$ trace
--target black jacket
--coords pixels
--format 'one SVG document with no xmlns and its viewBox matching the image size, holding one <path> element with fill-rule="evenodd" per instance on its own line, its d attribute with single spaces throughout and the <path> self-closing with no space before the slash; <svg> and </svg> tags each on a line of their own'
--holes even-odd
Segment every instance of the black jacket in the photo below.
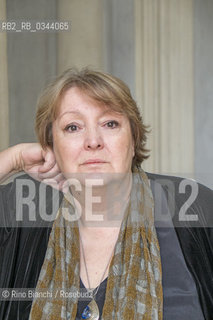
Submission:
<svg viewBox="0 0 213 320">
<path fill-rule="evenodd" d="M 185 180 L 181 178 L 151 174 L 147 174 L 151 181 L 157 181 L 164 189 L 168 198 L 168 203 L 173 216 L 173 221 L 175 228 L 188 268 L 193 276 L 195 281 L 202 309 L 206 320 L 213 320 L 213 230 L 212 225 L 213 217 L 213 191 L 203 185 L 197 184 L 198 188 L 195 193 L 197 199 L 192 199 L 192 188 L 190 185 L 190 180 Z M 37 227 L 30 226 L 26 227 L 14 226 L 14 219 L 17 203 L 16 185 L 18 178 L 11 183 L 4 186 L 0 186 L 0 288 L 35 288 L 44 258 L 51 229 L 52 223 L 47 226 Z M 0 302 L 0 320 L 23 320 L 28 319 L 32 301 L 4 301 L 3 298 Z M 28 176 L 26 175 L 20 177 L 32 182 L 35 186 L 33 201 L 37 212 L 39 212 L 39 193 L 41 184 Z M 190 204 L 185 215 L 197 215 L 199 221 L 180 221 L 180 212 L 183 212 L 186 204 Z M 47 211 L 52 209 L 53 190 L 48 186 L 46 190 L 47 207 Z M 28 215 L 27 206 L 23 206 L 24 214 Z M 23 188 L 23 195 L 28 193 L 27 188 Z M 62 194 L 59 194 L 59 202 L 62 198 Z M 186 181 L 186 188 L 184 188 L 184 181 Z"/>
</svg>

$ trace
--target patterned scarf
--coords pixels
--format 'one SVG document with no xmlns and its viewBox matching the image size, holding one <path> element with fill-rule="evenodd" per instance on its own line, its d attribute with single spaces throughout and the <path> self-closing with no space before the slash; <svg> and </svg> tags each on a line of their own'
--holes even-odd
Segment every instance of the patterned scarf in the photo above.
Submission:
<svg viewBox="0 0 213 320">
<path fill-rule="evenodd" d="M 152 194 L 146 174 L 141 170 L 133 174 L 133 182 L 129 205 L 122 221 L 119 235 L 115 246 L 114 255 L 110 264 L 105 300 L 102 316 L 102 320 L 122 319 L 127 320 L 131 319 L 156 320 L 162 320 L 162 308 L 163 302 L 160 251 L 154 224 L 153 206 L 154 206 Z M 50 236 L 46 254 L 37 285 L 38 297 L 34 298 L 30 316 L 30 320 L 42 320 L 75 319 L 77 310 L 78 297 L 74 294 L 70 294 L 68 298 L 61 298 L 61 292 L 67 292 L 74 293 L 79 292 L 80 249 L 78 223 L 67 221 L 62 214 L 62 208 L 73 216 L 74 208 L 64 196 L 57 218 L 54 223 Z M 44 299 L 38 295 L 44 291 L 52 294 Z"/>
</svg>

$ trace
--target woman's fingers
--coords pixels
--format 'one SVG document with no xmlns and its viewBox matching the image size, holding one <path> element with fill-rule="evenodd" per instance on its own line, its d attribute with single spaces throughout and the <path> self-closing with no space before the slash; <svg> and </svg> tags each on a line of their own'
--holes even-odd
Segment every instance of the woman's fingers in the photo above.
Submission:
<svg viewBox="0 0 213 320">
<path fill-rule="evenodd" d="M 23 170 L 29 174 L 34 178 L 38 180 L 42 181 L 46 179 L 52 179 L 59 175 L 60 171 L 60 170 L 56 162 L 55 156 L 52 150 L 48 148 L 44 150 L 41 146 L 40 144 L 36 143 L 32 144 L 25 144 L 21 153 L 22 157 L 21 156 L 21 161 L 23 164 Z"/>
<path fill-rule="evenodd" d="M 54 168 L 55 170 L 59 168 L 56 168 L 56 161 L 55 156 L 52 150 L 50 149 L 46 149 L 48 150 L 42 150 L 43 162 L 44 163 L 40 166 L 39 171 L 41 173 L 46 173 L 50 171 Z"/>
<path fill-rule="evenodd" d="M 59 174 L 52 178 L 47 178 L 42 180 L 42 182 L 49 185 L 58 190 L 62 190 L 65 180 L 65 178 L 62 173 L 59 173 Z"/>
<path fill-rule="evenodd" d="M 60 170 L 56 162 L 55 156 L 52 150 L 48 149 L 43 153 L 44 160 L 43 164 L 39 167 L 39 178 L 42 179 L 42 180 L 56 177 L 60 172 Z"/>
</svg>

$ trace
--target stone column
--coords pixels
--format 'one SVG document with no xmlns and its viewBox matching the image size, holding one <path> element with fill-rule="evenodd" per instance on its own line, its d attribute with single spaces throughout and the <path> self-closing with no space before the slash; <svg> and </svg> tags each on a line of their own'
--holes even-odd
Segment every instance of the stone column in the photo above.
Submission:
<svg viewBox="0 0 213 320">
<path fill-rule="evenodd" d="M 0 150 L 1 150 L 8 147 L 9 143 L 9 125 L 8 120 L 9 114 L 8 107 L 9 109 L 8 102 L 8 80 L 7 59 L 7 34 L 4 32 L 0 32 L 0 42 L 1 46 L 0 55 Z M 5 22 L 6 18 L 6 0 L 0 0 L 0 20 Z"/>
<path fill-rule="evenodd" d="M 135 23 L 136 45 L 135 55 L 136 65 L 136 94 L 137 100 L 141 107 L 145 122 L 151 125 L 152 131 L 149 137 L 149 143 L 148 145 L 151 150 L 151 157 L 144 165 L 145 169 L 155 172 L 189 175 L 194 173 L 194 117 L 193 94 L 193 0 L 135 0 Z"/>
</svg>

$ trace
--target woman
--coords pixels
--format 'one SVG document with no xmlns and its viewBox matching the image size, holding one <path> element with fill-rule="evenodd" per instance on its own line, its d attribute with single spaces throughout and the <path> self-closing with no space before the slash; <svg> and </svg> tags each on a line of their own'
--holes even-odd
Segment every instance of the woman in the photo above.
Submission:
<svg viewBox="0 0 213 320">
<path fill-rule="evenodd" d="M 45 297 L 35 296 L 31 310 L 29 304 L 25 304 L 20 315 L 21 303 L 3 304 L 2 315 L 6 319 L 11 319 L 11 313 L 22 319 L 71 319 L 188 319 L 191 315 L 195 319 L 210 319 L 212 306 L 207 304 L 205 300 L 211 301 L 210 289 L 203 289 L 201 283 L 202 278 L 194 269 L 197 260 L 181 247 L 170 218 L 159 228 L 154 227 L 154 202 L 156 216 L 162 216 L 160 210 L 171 210 L 167 203 L 164 183 L 152 175 L 148 178 L 139 166 L 147 156 L 145 145 L 147 131 L 143 123 L 135 102 L 132 98 L 129 90 L 121 80 L 106 74 L 85 69 L 80 72 L 68 70 L 48 86 L 39 100 L 36 122 L 36 129 L 40 144 L 21 144 L 4 151 L 1 156 L 2 179 L 16 171 L 24 170 L 35 178 L 66 191 L 63 198 L 50 234 L 50 228 L 35 228 L 29 235 L 29 230 L 15 230 L 15 235 L 7 230 L 2 230 L 5 241 L 4 251 L 5 259 L 12 240 L 19 241 L 19 247 L 16 251 L 16 255 L 20 255 L 18 266 L 26 259 L 26 246 L 29 250 L 26 275 L 18 282 L 10 281 L 8 287 L 36 287 L 38 294 L 47 289 L 51 294 Z M 204 283 L 209 283 L 212 255 L 202 267 L 208 271 Z M 90 294 L 90 300 L 80 299 L 72 293 L 80 292 L 80 288 Z M 180 199 L 175 196 L 175 210 L 180 208 L 187 197 Z M 4 196 L 11 186 L 2 188 L 2 207 L 6 206 Z M 35 196 L 35 209 L 39 213 L 38 195 Z M 209 240 L 209 246 L 201 249 L 202 253 L 212 248 Z M 14 276 L 15 268 L 8 275 L 10 279 Z M 205 197 L 209 197 L 211 191 L 205 191 Z M 181 181 L 176 181 L 172 184 L 174 188 Z M 14 197 L 14 190 L 6 195 Z M 204 211 L 210 212 L 207 205 Z M 3 272 L 5 277 L 6 265 Z M 47 194 L 47 207 L 49 198 Z"/>
</svg>

